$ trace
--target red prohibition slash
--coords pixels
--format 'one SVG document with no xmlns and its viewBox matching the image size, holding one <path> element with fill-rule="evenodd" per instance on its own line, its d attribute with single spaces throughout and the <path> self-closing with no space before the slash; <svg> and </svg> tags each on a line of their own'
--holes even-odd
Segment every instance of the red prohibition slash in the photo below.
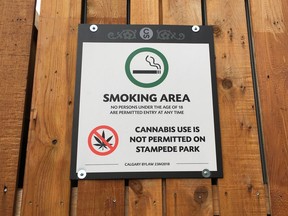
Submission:
<svg viewBox="0 0 288 216">
<path fill-rule="evenodd" d="M 91 151 L 97 155 L 104 156 L 111 154 L 113 152 L 114 152 L 118 145 L 119 140 L 117 132 L 111 127 L 110 126 L 102 125 L 93 129 L 90 133 L 88 137 L 88 145 Z M 108 131 L 113 134 L 113 135 L 115 142 L 114 144 L 110 144 L 109 141 L 111 140 L 107 141 L 103 136 L 103 132 L 108 132 Z M 92 142 L 94 138 L 100 141 L 101 141 L 101 143 L 99 149 L 97 149 L 94 147 Z M 102 147 L 104 149 L 108 149 L 108 151 L 101 151 Z M 97 131 L 102 130 L 102 135 Z"/>
</svg>

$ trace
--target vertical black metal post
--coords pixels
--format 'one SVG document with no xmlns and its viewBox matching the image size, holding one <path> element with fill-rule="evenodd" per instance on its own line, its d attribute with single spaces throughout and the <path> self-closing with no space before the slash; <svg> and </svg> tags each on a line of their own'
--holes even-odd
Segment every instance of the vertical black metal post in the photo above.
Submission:
<svg viewBox="0 0 288 216">
<path fill-rule="evenodd" d="M 207 13 L 206 0 L 201 0 L 201 5 L 202 19 L 202 25 L 207 25 Z"/>
<path fill-rule="evenodd" d="M 131 4 L 130 0 L 127 0 L 127 10 L 126 14 L 128 14 L 126 16 L 127 24 L 130 24 L 130 2 Z"/>
<path fill-rule="evenodd" d="M 81 17 L 81 24 L 85 24 L 87 21 L 87 0 L 82 0 L 82 4 Z"/>
<path fill-rule="evenodd" d="M 251 21 L 250 6 L 250 2 L 249 0 L 245 0 L 246 17 L 247 27 L 249 46 L 250 54 L 250 58 L 252 74 L 254 95 L 255 104 L 255 108 L 257 121 L 258 135 L 260 149 L 262 168 L 263 177 L 263 181 L 266 185 L 267 181 L 267 177 L 266 164 L 264 147 L 264 143 L 262 125 L 260 107 L 259 96 L 257 84 L 257 79 L 255 61 L 254 50 L 253 41 L 252 30 Z"/>
</svg>

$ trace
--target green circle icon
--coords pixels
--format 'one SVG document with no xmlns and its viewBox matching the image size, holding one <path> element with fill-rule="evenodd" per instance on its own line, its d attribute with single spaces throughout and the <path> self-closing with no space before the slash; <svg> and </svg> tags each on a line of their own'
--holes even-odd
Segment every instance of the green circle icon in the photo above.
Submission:
<svg viewBox="0 0 288 216">
<path fill-rule="evenodd" d="M 163 82 L 167 76 L 169 67 L 168 64 L 166 57 L 159 51 L 155 49 L 147 47 L 143 47 L 145 48 L 140 48 L 132 52 L 128 57 L 125 64 L 125 68 L 126 74 L 130 81 L 134 84 L 140 87 L 147 88 L 155 87 Z M 145 53 L 147 54 L 146 58 L 147 59 L 143 58 L 143 62 L 147 61 L 146 62 L 146 64 L 150 67 L 151 65 L 151 68 L 155 67 L 158 69 L 148 70 L 139 70 L 142 69 L 136 70 L 131 70 L 131 62 L 133 62 L 135 58 L 139 54 L 143 54 L 141 53 Z M 149 77 L 147 76 L 153 77 L 153 81 L 143 82 L 140 77 L 146 77 L 144 76 Z M 160 61 L 162 61 L 161 66 L 158 61 L 157 63 L 155 60 L 155 56 Z"/>
</svg>

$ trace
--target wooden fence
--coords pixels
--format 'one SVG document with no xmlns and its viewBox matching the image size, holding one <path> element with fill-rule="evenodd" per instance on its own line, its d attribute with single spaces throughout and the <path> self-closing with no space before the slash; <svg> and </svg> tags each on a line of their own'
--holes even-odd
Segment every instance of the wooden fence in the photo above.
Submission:
<svg viewBox="0 0 288 216">
<path fill-rule="evenodd" d="M 73 111 L 77 41 L 77 28 L 81 20 L 82 0 L 42 0 L 38 37 L 33 26 L 35 0 L 19 0 L 7 1 L 1 0 L 0 5 L 0 131 L 0 215 L 84 215 L 223 215 L 288 215 L 288 0 L 111 0 L 88 0 L 87 22 L 99 24 L 130 24 L 213 25 L 216 54 L 216 69 L 219 101 L 224 179 L 183 179 L 85 180 L 73 183 L 69 180 L 72 133 L 72 115 Z M 33 45 L 37 42 L 37 48 Z"/>
</svg>

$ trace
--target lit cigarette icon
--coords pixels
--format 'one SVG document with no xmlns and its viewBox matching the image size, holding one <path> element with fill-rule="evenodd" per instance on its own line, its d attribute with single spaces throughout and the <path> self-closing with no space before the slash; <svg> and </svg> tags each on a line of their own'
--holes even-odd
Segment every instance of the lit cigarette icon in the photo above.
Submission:
<svg viewBox="0 0 288 216">
<path fill-rule="evenodd" d="M 154 57 L 147 55 L 145 59 L 145 60 L 151 67 L 152 68 L 156 68 L 153 70 L 146 69 L 144 70 L 133 70 L 133 74 L 161 74 L 161 65 L 157 63 L 156 62 Z"/>
<path fill-rule="evenodd" d="M 133 74 L 161 74 L 161 70 L 133 70 Z"/>
</svg>

